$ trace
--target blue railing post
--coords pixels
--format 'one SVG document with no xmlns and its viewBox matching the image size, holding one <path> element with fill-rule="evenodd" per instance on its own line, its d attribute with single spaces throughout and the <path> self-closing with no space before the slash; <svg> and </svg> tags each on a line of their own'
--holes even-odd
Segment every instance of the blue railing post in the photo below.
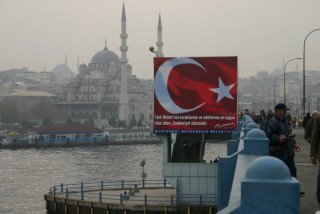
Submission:
<svg viewBox="0 0 320 214">
<path fill-rule="evenodd" d="M 81 182 L 81 200 L 84 200 L 84 189 L 83 182 Z"/>
<path fill-rule="evenodd" d="M 63 188 L 63 184 L 62 182 L 60 186 L 61 190 L 61 194 L 64 190 Z"/>
<path fill-rule="evenodd" d="M 173 201 L 174 203 L 173 199 L 173 195 L 171 195 L 171 206 L 173 206 Z"/>
<path fill-rule="evenodd" d="M 68 198 L 68 188 L 66 188 L 66 198 Z"/>
<path fill-rule="evenodd" d="M 56 194 L 56 185 L 54 185 L 53 188 L 53 193 L 55 197 Z"/>
<path fill-rule="evenodd" d="M 202 195 L 199 196 L 200 201 L 200 205 L 202 205 Z"/>
<path fill-rule="evenodd" d="M 102 203 L 102 192 L 99 192 L 99 203 Z"/>
<path fill-rule="evenodd" d="M 144 200 L 145 206 L 147 206 L 147 195 L 145 195 Z"/>
<path fill-rule="evenodd" d="M 121 184 L 122 189 L 124 189 L 124 179 L 123 181 L 122 179 Z"/>
<path fill-rule="evenodd" d="M 121 192 L 120 197 L 120 203 L 122 206 L 123 202 L 123 196 Z"/>
<path fill-rule="evenodd" d="M 164 188 L 166 188 L 166 179 L 164 179 Z"/>
<path fill-rule="evenodd" d="M 104 188 L 104 183 L 102 179 L 101 184 L 101 190 L 105 189 Z"/>
</svg>

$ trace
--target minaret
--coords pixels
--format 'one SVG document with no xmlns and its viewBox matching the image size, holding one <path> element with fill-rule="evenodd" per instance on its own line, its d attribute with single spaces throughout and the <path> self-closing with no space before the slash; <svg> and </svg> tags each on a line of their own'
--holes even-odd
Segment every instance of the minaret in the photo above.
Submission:
<svg viewBox="0 0 320 214">
<path fill-rule="evenodd" d="M 127 53 L 128 49 L 127 42 L 128 35 L 126 31 L 126 20 L 125 7 L 123 2 L 122 16 L 121 21 L 121 32 L 120 36 L 121 40 L 121 44 L 120 48 L 121 54 L 120 64 L 121 74 L 121 82 L 119 106 L 119 120 L 125 121 L 125 125 L 129 125 L 129 106 L 127 88 L 127 62 L 128 64 Z"/>
<path fill-rule="evenodd" d="M 68 65 L 67 53 L 65 56 L 65 65 Z"/>
<path fill-rule="evenodd" d="M 162 38 L 162 30 L 161 15 L 159 14 L 158 26 L 157 33 L 158 36 L 156 44 L 157 46 L 157 57 L 162 57 L 164 56 L 162 50 L 163 43 Z"/>
<path fill-rule="evenodd" d="M 78 55 L 77 57 L 77 70 L 76 75 L 80 74 L 80 60 Z"/>
</svg>

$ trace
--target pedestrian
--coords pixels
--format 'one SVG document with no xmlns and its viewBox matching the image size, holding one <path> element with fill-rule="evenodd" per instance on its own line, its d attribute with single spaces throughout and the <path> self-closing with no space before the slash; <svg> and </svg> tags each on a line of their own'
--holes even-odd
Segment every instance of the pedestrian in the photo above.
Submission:
<svg viewBox="0 0 320 214">
<path fill-rule="evenodd" d="M 270 155 L 280 159 L 286 164 L 290 171 L 292 177 L 297 177 L 297 172 L 294 159 L 295 151 L 293 150 L 300 150 L 300 146 L 295 141 L 285 116 L 288 110 L 287 106 L 283 103 L 278 103 L 273 110 L 275 110 L 274 115 L 268 123 L 266 129 L 266 134 L 270 141 Z"/>
<path fill-rule="evenodd" d="M 302 127 L 305 129 L 307 122 L 311 119 L 310 112 L 307 112 L 305 117 L 303 118 Z"/>
<path fill-rule="evenodd" d="M 320 117 L 317 117 L 314 121 L 314 126 L 311 140 L 310 147 L 310 159 L 311 163 L 315 165 L 320 162 L 320 145 L 319 147 L 320 139 Z M 320 206 L 320 167 L 318 168 L 317 181 L 317 186 L 316 197 L 319 204 Z M 320 213 L 320 210 L 318 210 L 317 213 Z"/>
<path fill-rule="evenodd" d="M 309 143 L 311 142 L 312 134 L 314 126 L 315 120 L 319 115 L 319 112 L 316 110 L 314 110 L 311 114 L 311 118 L 307 123 L 305 127 L 305 132 L 304 137 L 305 141 Z"/>
</svg>

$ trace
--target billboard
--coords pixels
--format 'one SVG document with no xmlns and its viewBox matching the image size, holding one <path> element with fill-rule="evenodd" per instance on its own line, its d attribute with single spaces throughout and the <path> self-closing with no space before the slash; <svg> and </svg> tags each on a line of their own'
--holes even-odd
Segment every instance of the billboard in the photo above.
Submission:
<svg viewBox="0 0 320 214">
<path fill-rule="evenodd" d="M 154 133 L 214 133 L 229 132 L 237 127 L 237 57 L 158 57 L 154 59 Z"/>
</svg>

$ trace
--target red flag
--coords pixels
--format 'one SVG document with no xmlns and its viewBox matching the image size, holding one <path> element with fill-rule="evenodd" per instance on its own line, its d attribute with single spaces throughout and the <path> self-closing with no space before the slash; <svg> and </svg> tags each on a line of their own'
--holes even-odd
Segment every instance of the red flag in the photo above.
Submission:
<svg viewBox="0 0 320 214">
<path fill-rule="evenodd" d="M 154 69 L 155 73 L 154 86 L 155 97 L 154 102 L 154 130 L 156 133 L 179 132 L 214 132 L 218 130 L 230 130 L 235 128 L 237 124 L 237 57 L 179 57 L 175 58 L 154 58 Z"/>
</svg>

